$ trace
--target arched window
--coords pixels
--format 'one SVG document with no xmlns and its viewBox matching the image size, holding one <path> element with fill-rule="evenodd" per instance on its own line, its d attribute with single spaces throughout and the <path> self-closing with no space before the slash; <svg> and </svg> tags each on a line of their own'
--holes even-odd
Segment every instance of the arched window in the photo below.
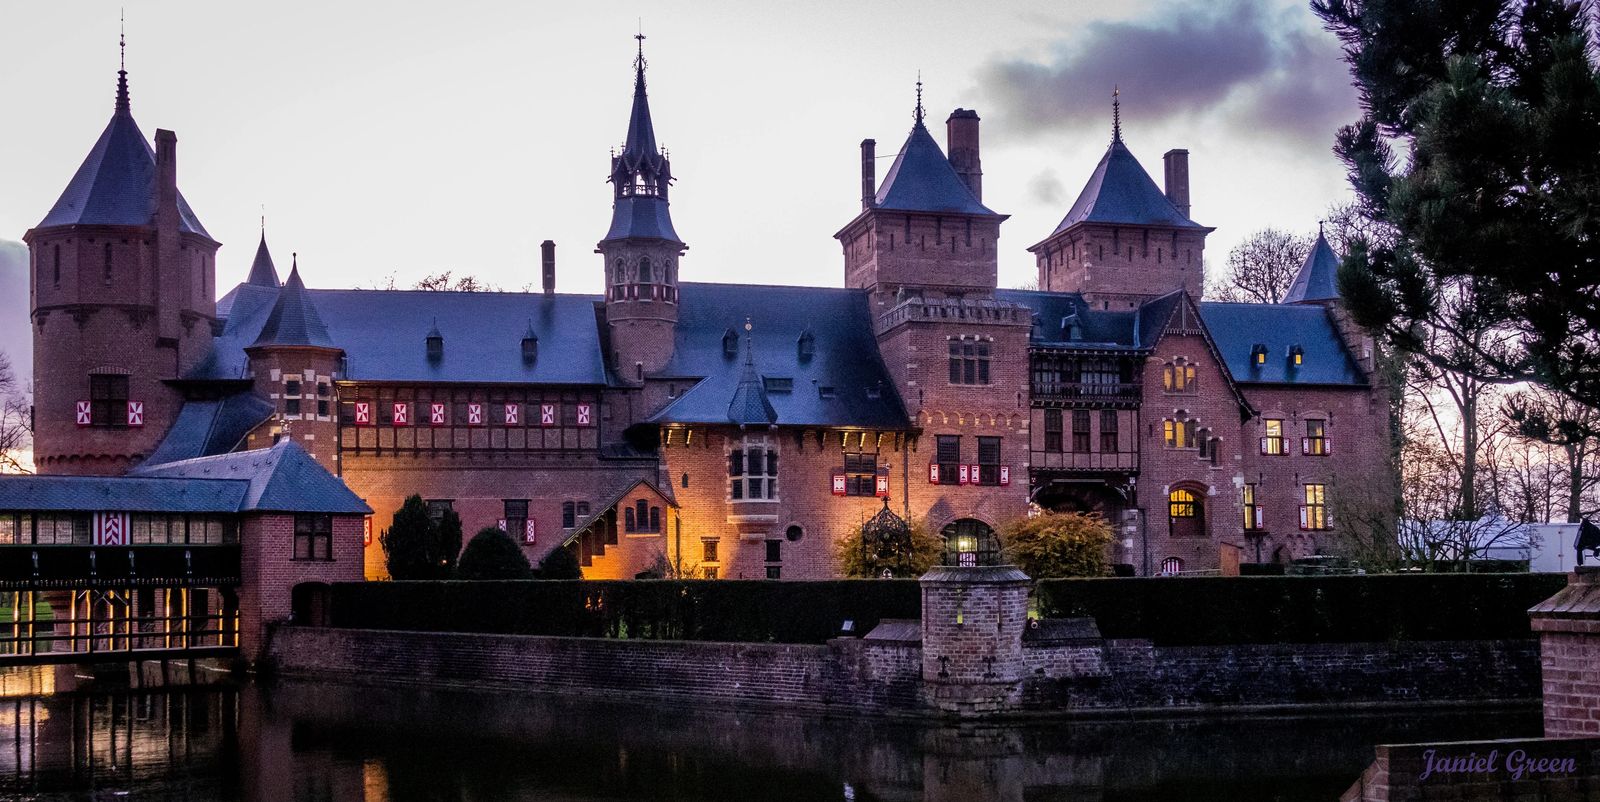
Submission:
<svg viewBox="0 0 1600 802">
<path fill-rule="evenodd" d="M 653 272 L 651 263 L 649 257 L 644 257 L 640 259 L 638 266 L 638 283 L 653 283 Z"/>
<path fill-rule="evenodd" d="M 1184 568 L 1183 560 L 1176 557 L 1169 557 L 1164 559 L 1161 565 L 1161 573 L 1164 575 L 1176 575 L 1181 574 Z"/>
<path fill-rule="evenodd" d="M 975 519 L 965 518 L 948 523 L 941 531 L 945 546 L 944 565 L 962 566 L 994 565 L 999 563 L 999 541 L 993 529 L 983 522 Z"/>
<path fill-rule="evenodd" d="M 1205 532 L 1204 517 L 1204 501 L 1197 491 L 1185 488 L 1174 488 L 1169 493 L 1169 523 L 1172 537 L 1203 537 Z"/>
<path fill-rule="evenodd" d="M 615 260 L 613 273 L 614 277 L 614 283 L 620 284 L 626 282 L 626 277 L 624 261 L 620 258 Z"/>
</svg>

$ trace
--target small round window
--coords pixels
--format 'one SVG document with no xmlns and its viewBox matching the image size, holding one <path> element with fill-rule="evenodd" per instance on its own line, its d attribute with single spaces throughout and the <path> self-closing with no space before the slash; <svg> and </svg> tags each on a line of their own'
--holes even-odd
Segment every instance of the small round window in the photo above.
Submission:
<svg viewBox="0 0 1600 802">
<path fill-rule="evenodd" d="M 803 536 L 803 528 L 797 525 L 790 525 L 786 531 L 786 537 L 789 542 L 797 542 L 801 540 Z"/>
</svg>

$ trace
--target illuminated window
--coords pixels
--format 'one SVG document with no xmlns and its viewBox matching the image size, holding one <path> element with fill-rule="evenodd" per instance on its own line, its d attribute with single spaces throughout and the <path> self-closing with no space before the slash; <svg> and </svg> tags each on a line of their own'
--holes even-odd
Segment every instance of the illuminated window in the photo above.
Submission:
<svg viewBox="0 0 1600 802">
<path fill-rule="evenodd" d="M 1166 393 L 1192 393 L 1195 389 L 1195 367 L 1180 357 L 1172 363 L 1163 366 L 1163 388 Z"/>
<path fill-rule="evenodd" d="M 1163 433 L 1166 447 L 1170 449 L 1197 448 L 1197 421 L 1180 417 L 1176 419 L 1164 419 L 1163 424 Z"/>
<path fill-rule="evenodd" d="M 1168 557 L 1161 563 L 1161 573 L 1164 575 L 1176 575 L 1181 574 L 1184 568 L 1184 563 L 1180 558 L 1174 557 Z"/>
<path fill-rule="evenodd" d="M 1243 528 L 1248 531 L 1264 529 L 1263 518 L 1263 509 L 1257 500 L 1258 485 L 1252 483 L 1246 483 L 1242 489 Z"/>
<path fill-rule="evenodd" d="M 1189 537 L 1201 537 L 1205 536 L 1204 507 L 1203 500 L 1197 491 L 1185 488 L 1174 488 L 1168 493 L 1169 515 L 1169 523 L 1171 535 L 1176 538 Z"/>
<path fill-rule="evenodd" d="M 993 565 L 998 563 L 999 553 L 999 543 L 994 530 L 982 521 L 968 518 L 954 521 L 946 525 L 941 531 L 945 544 L 944 564 L 959 566 Z"/>
<path fill-rule="evenodd" d="M 716 539 L 704 539 L 702 542 L 703 549 L 702 554 L 702 562 L 709 563 L 715 563 L 719 562 L 719 545 L 720 541 Z M 716 578 L 713 576 L 707 578 Z"/>
<path fill-rule="evenodd" d="M 1306 423 L 1306 436 L 1302 444 L 1302 453 L 1308 455 L 1325 455 L 1329 453 L 1326 435 L 1326 420 L 1308 419 Z"/>
<path fill-rule="evenodd" d="M 1260 440 L 1261 455 L 1283 455 L 1287 453 L 1285 448 L 1283 419 L 1265 419 L 1264 424 L 1264 435 Z"/>
<path fill-rule="evenodd" d="M 1309 484 L 1304 484 L 1304 495 L 1305 503 L 1301 508 L 1301 529 L 1310 530 L 1327 530 L 1329 522 L 1326 505 L 1326 492 L 1324 484 Z"/>
<path fill-rule="evenodd" d="M 1196 516 L 1197 504 L 1196 497 L 1193 492 L 1183 489 L 1175 489 L 1169 495 L 1169 515 L 1173 518 L 1192 518 Z"/>
</svg>

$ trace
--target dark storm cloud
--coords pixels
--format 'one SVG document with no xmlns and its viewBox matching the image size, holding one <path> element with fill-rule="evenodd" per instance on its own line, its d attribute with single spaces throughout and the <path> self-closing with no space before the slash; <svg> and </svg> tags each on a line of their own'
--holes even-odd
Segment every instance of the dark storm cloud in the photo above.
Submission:
<svg viewBox="0 0 1600 802">
<path fill-rule="evenodd" d="M 1232 4 L 1161 5 L 1161 17 L 1126 21 L 1091 22 L 1056 45 L 1048 56 L 1015 54 L 984 66 L 979 82 L 1005 123 L 998 129 L 1033 135 L 1056 131 L 1110 130 L 1111 87 L 1121 86 L 1125 129 L 1134 130 L 1141 124 L 1196 115 L 1220 106 L 1227 112 L 1223 124 L 1240 133 L 1291 138 L 1298 143 L 1330 142 L 1337 126 L 1356 118 L 1356 104 L 1336 40 L 1316 27 L 1308 9 L 1272 9 L 1259 0 L 1244 0 Z"/>
</svg>

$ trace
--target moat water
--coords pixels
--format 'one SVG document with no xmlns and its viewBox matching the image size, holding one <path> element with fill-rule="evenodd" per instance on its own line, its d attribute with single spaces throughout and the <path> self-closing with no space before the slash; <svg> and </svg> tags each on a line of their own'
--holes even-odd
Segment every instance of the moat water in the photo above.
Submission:
<svg viewBox="0 0 1600 802">
<path fill-rule="evenodd" d="M 79 800 L 292 800 L 299 802 L 550 800 L 1011 800 L 1214 800 L 1253 802 L 1337 799 L 1371 760 L 1374 744 L 1537 735 L 1538 711 L 1362 714 L 1337 716 L 1045 722 L 957 729 L 910 722 L 515 694 L 289 681 L 154 692 L 103 689 L 37 696 L 0 676 L 0 799 Z"/>
</svg>

